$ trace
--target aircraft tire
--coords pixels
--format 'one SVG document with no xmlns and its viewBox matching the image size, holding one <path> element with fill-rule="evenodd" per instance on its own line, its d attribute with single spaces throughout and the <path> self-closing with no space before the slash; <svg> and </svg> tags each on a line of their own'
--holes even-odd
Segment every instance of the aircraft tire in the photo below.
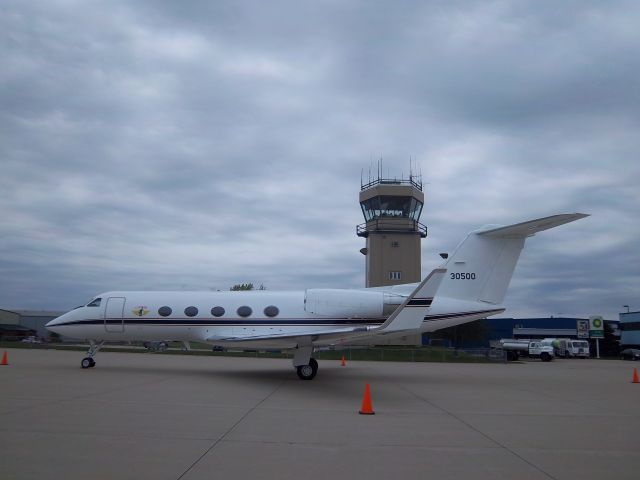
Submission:
<svg viewBox="0 0 640 480">
<path fill-rule="evenodd" d="M 541 360 L 544 362 L 548 362 L 552 360 L 552 359 L 551 355 L 546 352 L 543 352 L 541 355 Z"/>
<path fill-rule="evenodd" d="M 84 369 L 90 368 L 94 366 L 95 365 L 95 361 L 91 358 L 89 357 L 85 357 L 81 362 L 81 367 Z"/>
<path fill-rule="evenodd" d="M 92 368 L 95 367 L 96 363 L 94 359 L 92 357 L 90 360 L 90 367 L 88 368 Z"/>
<path fill-rule="evenodd" d="M 308 365 L 303 365 L 296 367 L 297 375 L 302 380 L 312 380 L 316 376 L 318 369 L 318 364 L 315 359 L 311 358 Z"/>
</svg>

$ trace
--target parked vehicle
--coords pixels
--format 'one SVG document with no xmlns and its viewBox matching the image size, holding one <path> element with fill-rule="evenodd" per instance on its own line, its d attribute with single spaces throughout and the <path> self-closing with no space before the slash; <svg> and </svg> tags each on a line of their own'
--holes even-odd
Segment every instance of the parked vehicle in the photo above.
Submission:
<svg viewBox="0 0 640 480">
<path fill-rule="evenodd" d="M 23 343 L 27 343 L 38 344 L 42 343 L 40 339 L 36 336 L 29 336 L 27 337 L 22 339 L 21 342 Z"/>
<path fill-rule="evenodd" d="M 570 357 L 581 358 L 590 358 L 590 349 L 589 342 L 585 340 L 571 340 L 568 345 Z"/>
<path fill-rule="evenodd" d="M 501 339 L 499 342 L 502 349 L 506 352 L 507 360 L 512 361 L 517 360 L 522 355 L 527 355 L 531 357 L 539 358 L 543 361 L 547 362 L 553 360 L 555 355 L 553 346 L 546 344 L 539 340 L 533 341 L 521 339 Z"/>
<path fill-rule="evenodd" d="M 640 349 L 628 348 L 630 349 L 625 349 L 621 351 L 620 356 L 621 359 L 626 360 L 634 360 L 632 361 L 640 360 Z"/>
<path fill-rule="evenodd" d="M 572 358 L 572 357 L 579 358 L 588 358 L 590 355 L 589 343 L 585 340 L 572 339 L 568 338 L 546 338 L 541 341 L 545 345 L 549 345 L 553 347 L 555 356 L 557 357 Z"/>
<path fill-rule="evenodd" d="M 167 350 L 168 346 L 168 342 L 164 341 L 151 341 L 149 342 L 144 342 L 143 345 L 146 348 L 150 351 L 157 352 L 164 352 Z"/>
<path fill-rule="evenodd" d="M 532 341 L 529 345 L 529 357 L 537 357 L 546 362 L 552 361 L 555 356 L 553 347 L 549 345 L 545 345 L 542 341 Z"/>
<path fill-rule="evenodd" d="M 0 324 L 0 340 L 5 341 L 18 341 L 28 337 L 34 336 L 38 333 L 36 331 L 27 327 L 21 325 L 7 324 Z"/>
</svg>

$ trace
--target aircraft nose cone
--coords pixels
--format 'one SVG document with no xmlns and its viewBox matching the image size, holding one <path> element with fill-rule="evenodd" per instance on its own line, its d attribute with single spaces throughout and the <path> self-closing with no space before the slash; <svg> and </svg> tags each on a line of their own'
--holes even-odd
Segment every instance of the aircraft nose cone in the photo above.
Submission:
<svg viewBox="0 0 640 480">
<path fill-rule="evenodd" d="M 45 324 L 45 328 L 46 328 L 51 331 L 55 332 L 54 328 L 64 323 L 66 319 L 67 315 L 68 314 L 64 314 L 51 320 L 47 323 Z"/>
<path fill-rule="evenodd" d="M 57 325 L 57 322 L 60 317 L 56 317 L 45 324 L 45 328 L 49 329 L 54 326 Z"/>
</svg>

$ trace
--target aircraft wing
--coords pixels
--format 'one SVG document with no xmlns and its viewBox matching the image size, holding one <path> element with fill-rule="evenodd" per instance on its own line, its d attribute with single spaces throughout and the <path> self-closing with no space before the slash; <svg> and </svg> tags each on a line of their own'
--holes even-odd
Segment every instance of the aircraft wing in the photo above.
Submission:
<svg viewBox="0 0 640 480">
<path fill-rule="evenodd" d="M 262 335 L 230 337 L 207 337 L 208 342 L 235 343 L 265 341 L 273 341 L 299 339 L 305 343 L 332 344 L 343 344 L 355 340 L 359 340 L 377 336 L 401 336 L 417 329 L 421 326 L 430 304 L 438 289 L 444 277 L 447 269 L 434 269 L 390 316 L 381 326 L 368 326 L 346 327 L 337 329 L 312 331 L 310 330 Z"/>
<path fill-rule="evenodd" d="M 268 340 L 283 340 L 301 338 L 310 338 L 314 341 L 320 338 L 326 339 L 334 336 L 341 337 L 346 335 L 359 333 L 362 334 L 367 332 L 371 327 L 364 327 L 361 326 L 357 327 L 333 329 L 313 332 L 309 331 L 291 332 L 249 336 L 225 337 L 216 336 L 205 339 L 210 342 L 226 342 L 233 343 L 250 342 Z"/>
</svg>

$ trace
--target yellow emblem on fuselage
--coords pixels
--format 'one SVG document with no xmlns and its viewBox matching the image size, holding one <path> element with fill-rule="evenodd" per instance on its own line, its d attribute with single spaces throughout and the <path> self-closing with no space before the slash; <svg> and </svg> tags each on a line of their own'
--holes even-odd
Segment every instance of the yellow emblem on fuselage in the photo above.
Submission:
<svg viewBox="0 0 640 480">
<path fill-rule="evenodd" d="M 139 307 L 135 307 L 132 311 L 133 314 L 137 316 L 143 316 L 149 313 L 151 311 L 145 306 L 137 306 Z"/>
</svg>

